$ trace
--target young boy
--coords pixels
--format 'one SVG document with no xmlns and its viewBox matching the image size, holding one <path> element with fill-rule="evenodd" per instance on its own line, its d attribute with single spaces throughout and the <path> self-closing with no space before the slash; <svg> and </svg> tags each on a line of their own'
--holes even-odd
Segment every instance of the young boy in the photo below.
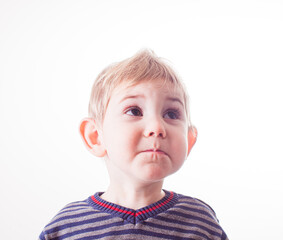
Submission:
<svg viewBox="0 0 283 240">
<path fill-rule="evenodd" d="M 145 50 L 138 53 L 133 57 L 112 65 L 105 69 L 97 78 L 93 87 L 89 105 L 89 118 L 84 119 L 80 126 L 80 133 L 87 148 L 95 157 L 104 157 L 110 178 L 110 185 L 106 191 L 96 193 L 85 200 L 72 203 L 61 210 L 44 229 L 40 236 L 40 240 L 55 239 L 177 239 L 202 239 L 224 240 L 228 239 L 225 233 L 220 226 L 214 212 L 208 205 L 197 199 L 189 197 L 162 189 L 164 179 L 178 170 L 184 162 L 196 141 L 197 131 L 191 124 L 190 119 L 187 93 L 180 79 L 166 63 L 149 50 Z"/>
</svg>

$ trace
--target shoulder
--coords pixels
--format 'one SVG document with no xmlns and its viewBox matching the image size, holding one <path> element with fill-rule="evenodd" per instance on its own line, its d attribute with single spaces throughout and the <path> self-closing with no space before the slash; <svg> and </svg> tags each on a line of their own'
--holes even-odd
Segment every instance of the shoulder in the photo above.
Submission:
<svg viewBox="0 0 283 240">
<path fill-rule="evenodd" d="M 177 194 L 178 198 L 177 202 L 172 209 L 174 215 L 177 221 L 179 220 L 183 222 L 183 224 L 192 225 L 199 229 L 207 232 L 210 237 L 209 239 L 217 239 L 213 236 L 217 236 L 221 239 L 228 239 L 224 231 L 220 225 L 215 212 L 212 207 L 200 199 L 187 196 L 181 194 Z"/>
<path fill-rule="evenodd" d="M 186 209 L 194 210 L 197 212 L 202 213 L 202 214 L 211 216 L 212 218 L 218 222 L 218 219 L 216 218 L 216 214 L 212 207 L 203 201 L 197 198 L 192 197 L 183 195 L 184 194 L 177 194 L 178 196 L 178 206 L 182 207 L 182 206 Z"/>
<path fill-rule="evenodd" d="M 185 214 L 189 214 L 195 217 L 199 217 L 214 222 L 218 223 L 218 220 L 214 211 L 213 208 L 203 201 L 197 198 L 192 197 L 183 195 L 184 194 L 177 194 L 178 198 L 178 202 L 176 203 L 175 208 L 179 210 L 180 212 Z"/>
<path fill-rule="evenodd" d="M 77 226 L 79 226 L 89 219 L 94 215 L 98 214 L 98 211 L 96 210 L 88 204 L 88 199 L 85 200 L 73 202 L 68 204 L 59 211 L 44 228 L 40 236 L 41 240 L 49 239 L 63 234 L 64 235 L 66 231 L 66 229 L 73 228 Z"/>
<path fill-rule="evenodd" d="M 71 220 L 72 219 L 82 215 L 85 214 L 91 210 L 86 200 L 82 201 L 78 201 L 74 202 L 68 204 L 60 210 L 52 220 L 51 222 L 54 223 L 54 222 L 58 222 L 64 219 L 64 220 L 69 219 Z"/>
</svg>

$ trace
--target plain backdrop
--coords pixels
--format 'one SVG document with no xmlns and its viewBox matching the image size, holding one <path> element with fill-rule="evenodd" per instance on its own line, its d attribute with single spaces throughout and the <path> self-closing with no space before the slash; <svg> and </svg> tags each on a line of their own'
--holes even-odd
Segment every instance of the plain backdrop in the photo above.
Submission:
<svg viewBox="0 0 283 240">
<path fill-rule="evenodd" d="M 98 191 L 104 191 L 109 183 L 103 160 L 94 158 L 85 148 L 79 135 L 78 127 L 81 119 L 87 116 L 88 101 L 93 81 L 99 72 L 109 64 L 131 56 L 142 48 L 152 48 L 156 54 L 169 60 L 187 85 L 191 103 L 191 118 L 199 133 L 198 140 L 183 168 L 165 181 L 164 188 L 202 199 L 214 208 L 222 226 L 231 239 L 249 240 L 254 239 L 282 239 L 283 231 L 282 224 L 283 180 L 282 176 L 283 158 L 282 150 L 283 122 L 282 104 L 283 58 L 283 1 L 265 0 L 212 1 L 208 0 L 161 0 L 151 1 L 119 0 L 115 1 L 99 0 L 41 0 L 0 0 L 0 194 L 0 225 L 1 239 L 36 239 L 45 225 L 63 206 L 72 201 L 81 200 Z"/>
</svg>

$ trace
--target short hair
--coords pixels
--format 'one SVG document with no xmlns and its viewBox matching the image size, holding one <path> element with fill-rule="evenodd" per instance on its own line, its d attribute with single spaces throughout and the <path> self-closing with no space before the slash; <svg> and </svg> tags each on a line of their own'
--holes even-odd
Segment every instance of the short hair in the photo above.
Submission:
<svg viewBox="0 0 283 240">
<path fill-rule="evenodd" d="M 89 117 L 94 118 L 99 127 L 102 125 L 107 107 L 112 94 L 115 88 L 122 84 L 128 87 L 133 86 L 143 81 L 148 80 L 152 81 L 155 80 L 163 80 L 165 84 L 169 82 L 173 83 L 175 87 L 176 87 L 182 91 L 186 114 L 189 127 L 192 125 L 190 120 L 188 95 L 185 87 L 179 76 L 176 73 L 165 61 L 159 57 L 151 50 L 147 49 L 143 49 L 130 58 L 123 60 L 123 61 L 112 64 L 104 69 L 97 77 L 92 88 L 89 104 Z"/>
</svg>

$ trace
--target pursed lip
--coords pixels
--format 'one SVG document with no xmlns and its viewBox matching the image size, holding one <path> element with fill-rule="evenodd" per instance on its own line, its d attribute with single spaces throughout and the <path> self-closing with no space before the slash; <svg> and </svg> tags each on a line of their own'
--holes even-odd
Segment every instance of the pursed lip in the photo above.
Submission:
<svg viewBox="0 0 283 240">
<path fill-rule="evenodd" d="M 148 149 L 141 152 L 147 152 L 151 153 L 160 154 L 169 155 L 167 153 L 160 149 Z"/>
</svg>

